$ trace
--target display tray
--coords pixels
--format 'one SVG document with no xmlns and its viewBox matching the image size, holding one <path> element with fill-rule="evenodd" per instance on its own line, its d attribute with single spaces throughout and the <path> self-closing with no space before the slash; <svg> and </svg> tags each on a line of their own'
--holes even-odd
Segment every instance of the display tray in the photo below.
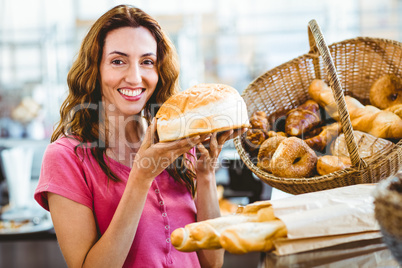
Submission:
<svg viewBox="0 0 402 268">
<path fill-rule="evenodd" d="M 1 214 L 0 219 L 0 235 L 5 235 L 26 234 L 47 231 L 53 228 L 53 224 L 50 215 L 50 213 L 41 211 L 41 212 L 34 210 L 19 210 L 17 211 L 7 211 Z"/>
</svg>

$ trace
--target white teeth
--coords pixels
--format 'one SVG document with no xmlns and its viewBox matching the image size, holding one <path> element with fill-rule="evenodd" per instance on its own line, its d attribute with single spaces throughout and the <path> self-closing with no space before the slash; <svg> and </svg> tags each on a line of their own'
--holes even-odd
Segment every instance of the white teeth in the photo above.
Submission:
<svg viewBox="0 0 402 268">
<path fill-rule="evenodd" d="M 123 95 L 130 96 L 136 96 L 142 93 L 142 90 L 140 89 L 131 90 L 125 89 L 119 89 L 119 92 L 123 94 Z"/>
</svg>

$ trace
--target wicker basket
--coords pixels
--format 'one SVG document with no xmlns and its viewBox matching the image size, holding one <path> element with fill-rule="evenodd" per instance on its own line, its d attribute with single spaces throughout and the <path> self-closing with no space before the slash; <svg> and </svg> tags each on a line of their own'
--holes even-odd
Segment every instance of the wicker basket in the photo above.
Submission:
<svg viewBox="0 0 402 268">
<path fill-rule="evenodd" d="M 333 91 L 336 100 L 347 145 L 353 167 L 326 175 L 307 178 L 287 178 L 277 177 L 257 167 L 255 160 L 246 149 L 244 137 L 238 137 L 234 139 L 235 146 L 242 160 L 246 165 L 259 179 L 273 187 L 292 194 L 298 194 L 363 183 L 375 183 L 394 174 L 401 168 L 402 154 L 402 141 L 395 141 L 396 145 L 391 151 L 385 152 L 372 159 L 363 161 L 358 152 L 343 94 L 352 96 L 364 104 L 369 104 L 369 90 L 374 81 L 385 74 L 391 73 L 402 75 L 402 43 L 385 39 L 362 37 L 350 39 L 327 46 L 319 27 L 314 19 L 308 25 L 310 52 L 268 71 L 256 79 L 243 91 L 242 96 L 247 104 L 249 115 L 256 111 L 264 111 L 272 119 L 277 119 L 284 116 L 289 111 L 299 106 L 310 98 L 307 91 L 309 85 L 315 79 L 322 79 L 329 83 Z"/>
<path fill-rule="evenodd" d="M 402 265 L 402 173 L 397 173 L 397 175 L 382 181 L 377 186 L 374 193 L 375 201 L 374 200 L 375 208 L 375 216 L 380 225 L 383 236 L 383 240 L 399 263 Z"/>
</svg>

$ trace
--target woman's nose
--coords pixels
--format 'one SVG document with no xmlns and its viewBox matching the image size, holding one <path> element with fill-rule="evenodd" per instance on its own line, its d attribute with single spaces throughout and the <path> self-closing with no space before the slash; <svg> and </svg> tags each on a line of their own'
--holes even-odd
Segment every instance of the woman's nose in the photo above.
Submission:
<svg viewBox="0 0 402 268">
<path fill-rule="evenodd" d="M 141 70 L 140 66 L 136 65 L 131 65 L 130 68 L 127 69 L 126 77 L 126 81 L 129 83 L 136 84 L 140 83 L 142 80 Z"/>
</svg>

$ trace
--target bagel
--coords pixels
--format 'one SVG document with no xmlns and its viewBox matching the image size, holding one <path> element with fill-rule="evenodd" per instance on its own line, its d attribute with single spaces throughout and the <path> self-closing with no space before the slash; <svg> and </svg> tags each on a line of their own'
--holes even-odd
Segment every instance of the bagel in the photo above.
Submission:
<svg viewBox="0 0 402 268">
<path fill-rule="evenodd" d="M 271 172 L 270 163 L 272 157 L 275 152 L 275 151 L 279 145 L 286 137 L 285 137 L 281 135 L 276 135 L 278 136 L 273 136 L 269 138 L 263 142 L 260 148 L 257 156 L 258 160 L 257 166 L 264 170 L 268 172 Z"/>
<path fill-rule="evenodd" d="M 392 74 L 386 74 L 375 81 L 370 89 L 369 96 L 370 101 L 372 105 L 380 109 L 385 109 L 394 105 L 398 104 L 402 104 L 402 79 Z"/>
<path fill-rule="evenodd" d="M 307 177 L 311 177 L 315 170 L 317 160 L 317 156 L 313 149 L 310 148 L 305 141 L 299 138 L 295 137 L 290 137 L 285 139 L 280 143 L 272 157 L 270 164 L 271 171 L 273 175 L 280 177 L 294 178 Z"/>
</svg>

